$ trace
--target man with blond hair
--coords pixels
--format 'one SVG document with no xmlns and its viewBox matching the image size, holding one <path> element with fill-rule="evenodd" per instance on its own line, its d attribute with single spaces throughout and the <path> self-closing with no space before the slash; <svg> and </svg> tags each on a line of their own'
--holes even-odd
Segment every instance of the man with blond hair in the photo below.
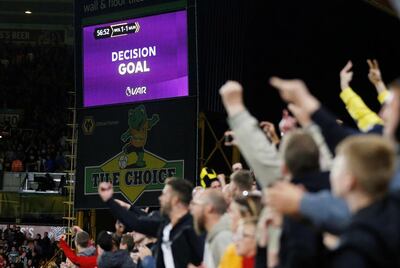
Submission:
<svg viewBox="0 0 400 268">
<path fill-rule="evenodd" d="M 349 137 L 339 144 L 331 174 L 331 182 L 333 193 L 337 196 L 345 200 L 352 214 L 351 222 L 341 236 L 339 246 L 333 253 L 331 261 L 332 267 L 399 267 L 400 263 L 398 252 L 400 241 L 400 202 L 394 195 L 388 196 L 388 188 L 395 171 L 395 145 L 382 137 L 371 135 Z"/>
</svg>

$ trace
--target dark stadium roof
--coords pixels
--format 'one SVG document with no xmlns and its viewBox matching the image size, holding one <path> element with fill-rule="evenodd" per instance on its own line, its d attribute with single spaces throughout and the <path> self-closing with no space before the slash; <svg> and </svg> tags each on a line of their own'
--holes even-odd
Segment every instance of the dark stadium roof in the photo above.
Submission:
<svg viewBox="0 0 400 268">
<path fill-rule="evenodd" d="M 26 24 L 30 25 L 35 24 L 57 25 L 72 26 L 73 22 L 73 0 L 0 0 L 0 25 L 8 24 L 11 26 L 18 24 Z M 33 14 L 25 14 L 26 10 L 30 10 Z"/>
<path fill-rule="evenodd" d="M 395 11 L 391 5 L 388 0 L 365 0 L 365 1 L 382 10 L 394 16 L 396 16 L 397 15 Z"/>
<path fill-rule="evenodd" d="M 0 0 L 0 24 L 39 24 L 62 25 L 73 25 L 73 0 Z M 396 13 L 390 4 L 388 0 L 365 0 L 365 1 L 382 10 L 390 14 L 395 16 Z M 30 10 L 33 14 L 25 14 L 25 10 Z"/>
</svg>

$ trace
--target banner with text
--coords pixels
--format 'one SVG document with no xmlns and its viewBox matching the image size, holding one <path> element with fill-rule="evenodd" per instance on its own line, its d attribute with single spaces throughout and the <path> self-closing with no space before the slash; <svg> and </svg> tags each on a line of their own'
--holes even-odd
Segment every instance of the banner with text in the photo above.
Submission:
<svg viewBox="0 0 400 268">
<path fill-rule="evenodd" d="M 182 2 L 186 3 L 186 1 L 178 0 L 79 0 L 75 0 L 76 14 L 83 18 L 88 17 L 101 15 L 106 14 L 112 12 L 124 11 L 128 9 L 136 9 L 156 7 L 162 5 L 166 6 L 171 5 Z"/>
<path fill-rule="evenodd" d="M 30 43 L 45 44 L 59 44 L 64 43 L 65 39 L 65 30 L 50 30 L 28 29 L 0 29 L 0 41 L 9 42 L 26 43 L 26 42 Z"/>
<path fill-rule="evenodd" d="M 141 104 L 85 109 L 80 110 L 78 114 L 79 130 L 77 156 L 77 169 L 75 207 L 79 209 L 99 208 L 105 207 L 98 196 L 97 189 L 100 182 L 105 181 L 112 182 L 117 197 L 140 206 L 158 206 L 158 197 L 167 177 L 174 176 L 194 180 L 196 172 L 197 117 L 196 98 L 189 97 L 187 98 Z"/>
</svg>

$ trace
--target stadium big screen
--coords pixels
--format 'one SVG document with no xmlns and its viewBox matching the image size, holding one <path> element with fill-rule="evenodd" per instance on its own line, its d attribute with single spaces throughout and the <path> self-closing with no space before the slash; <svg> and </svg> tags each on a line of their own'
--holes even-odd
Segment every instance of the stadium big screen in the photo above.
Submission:
<svg viewBox="0 0 400 268">
<path fill-rule="evenodd" d="M 187 11 L 177 11 L 168 13 L 132 19 L 128 19 L 114 22 L 83 27 L 82 35 L 83 79 L 83 106 L 88 107 L 115 104 L 188 96 L 189 92 L 187 20 Z"/>
<path fill-rule="evenodd" d="M 165 177 L 172 176 L 186 178 L 194 182 L 197 174 L 197 55 L 195 30 L 195 7 L 192 2 L 164 0 L 150 0 L 145 2 L 121 1 L 124 5 L 117 8 L 109 5 L 111 1 L 83 0 L 75 0 L 75 19 L 77 110 L 78 137 L 76 163 L 75 209 L 103 208 L 107 206 L 98 198 L 97 187 L 101 181 L 112 181 L 116 197 L 138 206 L 159 206 L 158 197 L 164 186 Z"/>
</svg>

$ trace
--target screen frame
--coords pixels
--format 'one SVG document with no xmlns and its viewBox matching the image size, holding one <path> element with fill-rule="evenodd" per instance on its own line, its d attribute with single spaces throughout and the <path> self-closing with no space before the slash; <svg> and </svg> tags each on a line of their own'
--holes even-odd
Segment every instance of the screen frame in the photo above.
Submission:
<svg viewBox="0 0 400 268">
<path fill-rule="evenodd" d="M 162 5 L 152 8 L 132 9 L 116 12 L 112 12 L 105 14 L 82 18 L 79 16 L 75 16 L 75 70 L 76 108 L 88 108 L 103 107 L 128 104 L 131 103 L 142 103 L 158 101 L 165 101 L 178 98 L 182 98 L 198 96 L 198 71 L 197 64 L 198 60 L 197 51 L 196 9 L 195 0 L 190 0 L 186 1 L 179 1 L 172 5 Z M 135 19 L 175 12 L 186 11 L 187 19 L 187 35 L 188 77 L 188 96 L 181 96 L 157 99 L 146 100 L 127 102 L 108 104 L 104 105 L 84 106 L 84 88 L 83 79 L 84 75 L 83 70 L 83 27 L 91 26 L 116 22 L 131 19 Z"/>
</svg>

